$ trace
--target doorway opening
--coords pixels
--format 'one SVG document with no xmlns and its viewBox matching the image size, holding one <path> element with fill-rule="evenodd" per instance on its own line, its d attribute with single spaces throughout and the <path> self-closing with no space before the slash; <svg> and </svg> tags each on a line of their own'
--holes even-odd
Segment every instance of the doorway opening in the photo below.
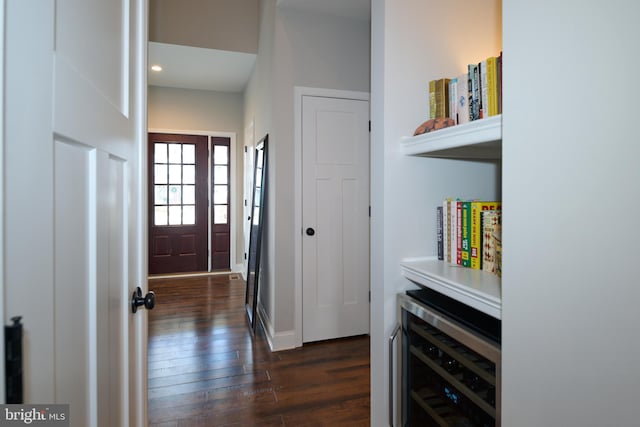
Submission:
<svg viewBox="0 0 640 427">
<path fill-rule="evenodd" d="M 233 263 L 233 205 L 232 201 L 233 151 L 235 139 L 228 135 L 193 134 L 149 132 L 148 137 L 148 218 L 149 274 L 197 273 L 230 270 Z"/>
</svg>

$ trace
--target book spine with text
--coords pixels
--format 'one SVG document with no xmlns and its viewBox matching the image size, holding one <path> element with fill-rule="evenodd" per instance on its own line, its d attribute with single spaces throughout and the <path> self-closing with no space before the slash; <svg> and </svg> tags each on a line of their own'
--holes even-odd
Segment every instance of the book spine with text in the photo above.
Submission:
<svg viewBox="0 0 640 427">
<path fill-rule="evenodd" d="M 457 201 L 456 204 L 456 265 L 462 265 L 462 201 Z"/>
<path fill-rule="evenodd" d="M 432 119 L 436 118 L 436 101 L 435 94 L 436 86 L 436 82 L 437 81 L 433 80 L 429 82 L 429 118 Z"/>
<path fill-rule="evenodd" d="M 480 118 L 485 118 L 489 116 L 488 111 L 488 95 L 487 72 L 487 65 L 486 60 L 480 62 L 478 66 L 479 70 L 480 78 L 480 101 L 481 99 L 480 108 Z"/>
<path fill-rule="evenodd" d="M 435 118 L 445 118 L 449 117 L 449 85 L 450 79 L 447 78 L 443 78 L 435 81 Z"/>
<path fill-rule="evenodd" d="M 471 201 L 466 201 L 462 202 L 461 211 L 461 225 L 462 229 L 461 246 L 461 265 L 464 267 L 471 267 L 470 250 L 470 244 L 471 208 Z"/>
<path fill-rule="evenodd" d="M 496 234 L 501 234 L 501 211 L 488 210 L 486 211 L 482 211 L 481 219 L 483 236 L 482 239 L 483 243 L 482 256 L 482 270 L 496 274 L 496 248 L 497 244 L 496 239 Z"/>
<path fill-rule="evenodd" d="M 449 113 L 448 117 L 451 118 L 457 125 L 457 86 L 458 86 L 457 82 L 457 78 L 452 78 L 449 83 Z"/>
<path fill-rule="evenodd" d="M 470 249 L 471 267 L 473 269 L 482 269 L 482 251 L 483 247 L 482 236 L 482 211 L 497 210 L 501 209 L 501 202 L 491 201 L 475 201 L 471 203 L 471 228 L 470 237 L 471 245 Z"/>
<path fill-rule="evenodd" d="M 450 203 L 450 219 L 451 217 L 450 226 L 451 231 L 450 246 L 450 254 L 451 258 L 450 260 L 450 264 L 455 265 L 457 264 L 457 201 L 453 199 Z"/>
<path fill-rule="evenodd" d="M 494 116 L 498 114 L 498 86 L 497 63 L 497 57 L 491 57 L 486 59 L 487 69 L 487 88 L 488 110 L 488 116 Z"/>
<path fill-rule="evenodd" d="M 450 199 L 445 199 L 442 206 L 443 210 L 442 216 L 443 220 L 442 222 L 443 234 L 443 261 L 450 261 L 449 244 L 450 239 L 449 216 L 450 218 L 449 203 Z"/>
<path fill-rule="evenodd" d="M 437 233 L 437 254 L 438 260 L 444 260 L 443 243 L 443 206 L 438 206 L 436 211 Z"/>
<path fill-rule="evenodd" d="M 459 124 L 463 124 L 469 122 L 469 105 L 468 74 L 466 73 L 457 78 L 457 84 L 456 93 L 457 97 L 456 114 L 457 112 L 456 123 Z"/>
</svg>

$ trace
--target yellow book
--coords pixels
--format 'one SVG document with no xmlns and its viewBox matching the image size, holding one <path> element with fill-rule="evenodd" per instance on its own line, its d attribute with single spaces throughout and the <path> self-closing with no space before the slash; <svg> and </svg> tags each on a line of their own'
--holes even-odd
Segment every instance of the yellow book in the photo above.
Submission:
<svg viewBox="0 0 640 427">
<path fill-rule="evenodd" d="M 487 71 L 488 109 L 488 116 L 494 116 L 499 114 L 499 110 L 498 105 L 499 105 L 498 98 L 499 95 L 498 86 L 497 57 L 491 57 L 486 60 Z"/>
<path fill-rule="evenodd" d="M 449 117 L 449 87 L 450 79 L 447 78 L 443 78 L 435 81 L 435 118 L 445 118 Z"/>
<path fill-rule="evenodd" d="M 482 269 L 482 233 L 481 212 L 487 210 L 501 210 L 501 202 L 497 201 L 475 201 L 471 203 L 471 246 L 470 250 L 471 266 L 472 269 Z"/>
</svg>

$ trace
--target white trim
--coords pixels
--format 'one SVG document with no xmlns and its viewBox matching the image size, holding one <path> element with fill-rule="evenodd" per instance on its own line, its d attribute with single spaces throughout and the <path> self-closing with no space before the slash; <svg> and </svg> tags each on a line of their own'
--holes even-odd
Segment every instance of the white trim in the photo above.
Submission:
<svg viewBox="0 0 640 427">
<path fill-rule="evenodd" d="M 295 340 L 295 331 L 291 330 L 289 331 L 279 332 L 274 334 L 274 329 L 265 312 L 263 305 L 259 303 L 258 306 L 258 319 L 261 323 L 264 332 L 271 351 L 273 352 L 292 349 L 296 347 Z"/>
<path fill-rule="evenodd" d="M 208 271 L 211 271 L 211 255 L 212 251 L 211 244 L 211 226 L 212 222 L 211 201 L 209 200 L 211 193 L 211 158 L 211 137 L 225 137 L 230 139 L 230 162 L 231 166 L 230 173 L 230 188 L 231 206 L 229 222 L 230 228 L 230 266 L 236 266 L 236 244 L 237 232 L 236 228 L 237 204 L 237 198 L 235 192 L 237 187 L 236 178 L 237 165 L 236 144 L 237 137 L 235 132 L 208 131 L 196 130 L 184 130 L 149 128 L 146 132 L 153 133 L 162 133 L 186 135 L 199 135 L 208 137 L 208 150 L 209 154 L 208 161 L 208 168 L 209 172 L 208 181 L 208 240 L 207 245 L 209 253 L 208 258 Z M 146 171 L 148 166 L 144 166 Z"/>
<path fill-rule="evenodd" d="M 308 96 L 370 101 L 370 94 L 366 92 L 339 90 L 295 86 L 294 91 L 294 177 L 294 224 L 294 290 L 295 312 L 293 337 L 295 346 L 299 347 L 303 345 L 303 307 L 302 284 L 302 231 L 303 227 L 302 220 L 302 97 Z"/>
</svg>

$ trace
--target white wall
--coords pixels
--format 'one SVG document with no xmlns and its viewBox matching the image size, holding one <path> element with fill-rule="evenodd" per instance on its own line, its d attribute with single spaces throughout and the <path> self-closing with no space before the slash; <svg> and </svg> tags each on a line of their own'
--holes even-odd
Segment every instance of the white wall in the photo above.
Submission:
<svg viewBox="0 0 640 427">
<path fill-rule="evenodd" d="M 261 29 L 257 64 L 245 96 L 245 121 L 255 118 L 256 137 L 270 133 L 270 171 L 267 231 L 268 264 L 265 268 L 266 276 L 262 283 L 265 311 L 273 328 L 274 334 L 284 334 L 288 340 L 293 338 L 295 316 L 294 285 L 294 178 L 294 86 L 303 86 L 368 92 L 370 69 L 370 30 L 369 23 L 355 20 L 280 8 L 275 7 L 275 0 L 261 1 Z"/>
<path fill-rule="evenodd" d="M 236 186 L 233 197 L 236 208 L 236 214 L 234 219 L 236 230 L 236 263 L 240 265 L 244 256 L 244 243 L 242 230 L 243 218 L 243 145 L 244 131 L 243 112 L 244 104 L 243 95 L 239 93 L 231 93 L 170 88 L 152 86 L 148 87 L 148 128 L 178 131 L 201 131 L 232 132 L 236 134 L 236 175 L 235 180 Z"/>
<path fill-rule="evenodd" d="M 496 2 L 488 2 L 470 8 L 466 1 L 428 2 L 421 0 L 372 0 L 372 164 L 371 331 L 371 426 L 386 426 L 388 422 L 389 377 L 387 340 L 397 322 L 396 294 L 414 286 L 400 275 L 400 262 L 404 258 L 436 255 L 436 208 L 446 197 L 479 198 L 491 199 L 499 197 L 499 164 L 410 157 L 400 153 L 400 137 L 413 135 L 414 129 L 428 117 L 428 82 L 433 79 L 456 76 L 465 72 L 468 64 L 499 53 L 500 47 L 500 9 Z M 451 22 L 457 22 L 463 27 L 472 27 L 483 21 L 486 27 L 472 38 L 463 32 L 452 31 Z"/>
<path fill-rule="evenodd" d="M 258 0 L 149 0 L 149 40 L 156 42 L 222 50 L 250 53 L 257 53 L 258 17 Z"/>
<path fill-rule="evenodd" d="M 640 419 L 638 400 L 640 369 L 638 249 L 640 230 L 636 223 L 640 206 L 640 133 L 637 120 L 637 88 L 633 76 L 639 68 L 637 21 L 640 14 L 640 4 L 636 0 L 592 1 L 577 3 L 570 0 L 541 1 L 510 0 L 504 2 L 504 116 L 503 131 L 504 193 L 503 262 L 503 425 L 524 427 L 551 426 L 637 426 Z"/>
</svg>

